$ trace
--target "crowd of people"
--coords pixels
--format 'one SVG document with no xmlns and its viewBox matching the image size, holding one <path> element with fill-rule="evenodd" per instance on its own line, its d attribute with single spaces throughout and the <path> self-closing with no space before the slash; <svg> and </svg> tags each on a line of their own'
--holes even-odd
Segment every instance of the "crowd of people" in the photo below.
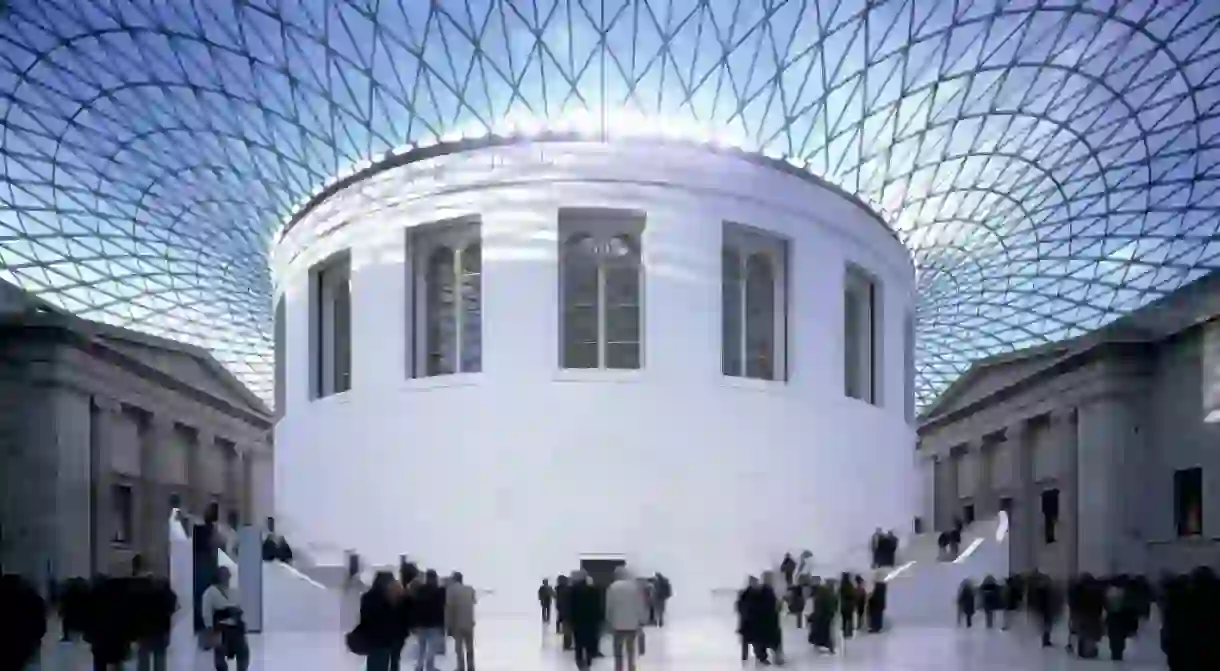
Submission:
<svg viewBox="0 0 1220 671">
<path fill-rule="evenodd" d="M 1106 639 L 1110 660 L 1124 660 L 1128 642 L 1146 625 L 1155 606 L 1160 616 L 1160 646 L 1171 671 L 1189 671 L 1220 668 L 1220 615 L 1215 607 L 1220 601 L 1220 582 L 1212 568 L 1199 567 L 1187 575 L 1165 575 L 1157 585 L 1143 576 L 1124 575 L 1097 577 L 1085 573 L 1061 586 L 1045 574 L 1011 575 L 1001 582 L 992 576 L 985 577 L 977 587 L 969 579 L 960 585 L 956 599 L 959 626 L 971 627 L 977 611 L 982 609 L 987 628 L 994 628 L 997 614 L 1001 614 L 1001 629 L 1009 630 L 1017 613 L 1026 610 L 1039 630 L 1043 647 L 1052 647 L 1055 628 L 1066 612 L 1068 636 L 1065 647 L 1069 652 L 1086 659 L 1098 659 L 1101 640 Z"/>
<path fill-rule="evenodd" d="M 600 642 L 604 634 L 610 634 L 616 671 L 635 671 L 637 657 L 646 653 L 645 626 L 663 627 L 666 605 L 674 592 L 668 578 L 659 573 L 650 578 L 633 577 L 625 565 L 615 568 L 613 583 L 601 586 L 584 570 L 574 570 L 568 576 L 558 575 L 553 591 L 545 579 L 538 592 L 544 623 L 548 623 L 553 598 L 557 616 L 555 620 L 556 634 L 562 636 L 563 650 L 572 652 L 577 669 L 588 669 L 594 660 L 601 657 Z"/>
<path fill-rule="evenodd" d="M 883 580 L 874 580 L 871 590 L 863 576 L 846 572 L 828 580 L 811 574 L 811 553 L 804 552 L 799 564 L 787 553 L 779 568 L 784 582 L 778 583 L 774 571 L 765 571 L 759 576 L 749 576 L 746 587 L 738 593 L 735 605 L 742 662 L 747 661 L 752 651 L 759 664 L 770 665 L 772 657 L 782 666 L 784 659 L 782 616 L 785 609 L 795 620 L 797 628 L 808 628 L 808 641 L 816 651 L 834 654 L 836 647 L 836 621 L 843 640 L 851 639 L 856 632 L 880 633 L 884 627 L 887 587 Z M 893 565 L 897 550 L 896 538 L 891 542 L 892 535 L 878 532 L 879 543 L 873 543 L 873 562 L 876 567 Z"/>
<path fill-rule="evenodd" d="M 435 570 L 423 570 L 402 558 L 397 577 L 390 571 L 379 571 L 374 575 L 372 585 L 360 598 L 359 622 L 346 636 L 347 647 L 355 654 L 365 657 L 367 671 L 398 671 L 406 642 L 411 636 L 415 637 L 415 668 L 424 671 L 435 671 L 437 657 L 447 653 L 446 639 L 451 637 L 458 671 L 475 671 L 474 639 L 476 591 L 466 583 L 461 572 L 454 572 L 443 581 Z M 359 570 L 356 564 L 351 570 L 353 574 Z"/>
</svg>

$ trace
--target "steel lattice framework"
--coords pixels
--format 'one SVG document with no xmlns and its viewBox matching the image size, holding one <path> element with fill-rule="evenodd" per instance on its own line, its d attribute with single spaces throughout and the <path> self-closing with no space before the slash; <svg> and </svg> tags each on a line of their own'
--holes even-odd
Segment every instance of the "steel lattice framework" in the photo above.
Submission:
<svg viewBox="0 0 1220 671">
<path fill-rule="evenodd" d="M 576 115 L 600 125 L 623 113 L 732 138 L 744 148 L 782 157 L 878 204 L 915 256 L 918 274 L 918 394 L 924 405 L 978 357 L 1072 336 L 1100 325 L 1218 266 L 1220 183 L 1220 3 L 1210 0 L 266 0 L 10 0 L 0 33 L 0 111 L 4 173 L 0 193 L 0 275 L 77 314 L 204 345 L 263 397 L 270 397 L 271 334 L 267 249 L 279 227 L 313 194 L 353 166 L 405 145 L 494 131 L 509 119 L 545 126 Z"/>
</svg>

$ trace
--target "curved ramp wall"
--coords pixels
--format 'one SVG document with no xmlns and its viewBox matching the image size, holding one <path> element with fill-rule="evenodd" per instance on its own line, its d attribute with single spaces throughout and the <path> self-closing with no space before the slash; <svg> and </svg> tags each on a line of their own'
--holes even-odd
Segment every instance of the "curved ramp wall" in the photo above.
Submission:
<svg viewBox="0 0 1220 671">
<path fill-rule="evenodd" d="M 504 609 L 531 609 L 538 579 L 573 569 L 582 554 L 622 554 L 640 571 L 667 573 L 689 606 L 775 562 L 783 550 L 804 547 L 827 553 L 866 541 L 874 527 L 906 529 L 914 510 L 913 429 L 907 420 L 908 371 L 904 319 L 913 306 L 913 270 L 905 248 L 869 209 L 815 180 L 743 157 L 689 146 L 552 142 L 469 149 L 388 169 L 330 196 L 288 230 L 273 251 L 278 297 L 283 299 L 283 415 L 276 428 L 276 504 L 310 536 L 356 549 L 374 562 L 391 562 L 403 552 L 443 571 L 462 570 L 471 584 L 493 590 Z M 643 365 L 638 371 L 574 370 L 560 368 L 559 209 L 602 208 L 643 213 Z M 412 379 L 409 349 L 412 332 L 410 231 L 431 222 L 477 217 L 482 241 L 482 363 L 481 372 Z M 763 381 L 722 375 L 722 246 L 727 223 L 759 229 L 787 241 L 787 381 Z M 338 253 L 351 260 L 351 390 L 315 399 L 311 269 Z M 862 269 L 877 281 L 879 405 L 845 396 L 844 284 L 849 264 Z"/>
</svg>

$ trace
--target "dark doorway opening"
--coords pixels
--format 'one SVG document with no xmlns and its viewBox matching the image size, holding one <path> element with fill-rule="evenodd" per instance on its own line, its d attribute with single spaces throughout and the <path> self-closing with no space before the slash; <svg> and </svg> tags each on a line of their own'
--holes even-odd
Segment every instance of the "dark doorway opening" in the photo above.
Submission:
<svg viewBox="0 0 1220 671">
<path fill-rule="evenodd" d="M 580 568 L 591 578 L 597 587 L 604 589 L 614 581 L 614 572 L 618 567 L 626 565 L 626 560 L 620 557 L 606 556 L 593 556 L 580 558 Z"/>
</svg>

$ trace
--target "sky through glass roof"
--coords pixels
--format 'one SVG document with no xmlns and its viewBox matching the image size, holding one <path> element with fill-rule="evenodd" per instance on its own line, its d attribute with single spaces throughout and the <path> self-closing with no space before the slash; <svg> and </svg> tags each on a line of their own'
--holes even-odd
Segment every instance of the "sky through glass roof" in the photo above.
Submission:
<svg viewBox="0 0 1220 671">
<path fill-rule="evenodd" d="M 274 232 L 296 206 L 337 174 L 397 147 L 462 131 L 478 135 L 512 120 L 545 125 L 576 116 L 601 124 L 608 109 L 693 128 L 791 161 L 882 206 L 918 265 L 917 390 L 923 406 L 979 357 L 1088 331 L 1218 266 L 1220 183 L 1220 3 L 1209 1 L 1077 0 L 9 0 L 0 35 L 3 183 L 0 187 L 0 275 L 83 317 L 146 330 L 206 347 L 263 398 L 271 397 L 271 313 L 267 250 Z"/>
</svg>

